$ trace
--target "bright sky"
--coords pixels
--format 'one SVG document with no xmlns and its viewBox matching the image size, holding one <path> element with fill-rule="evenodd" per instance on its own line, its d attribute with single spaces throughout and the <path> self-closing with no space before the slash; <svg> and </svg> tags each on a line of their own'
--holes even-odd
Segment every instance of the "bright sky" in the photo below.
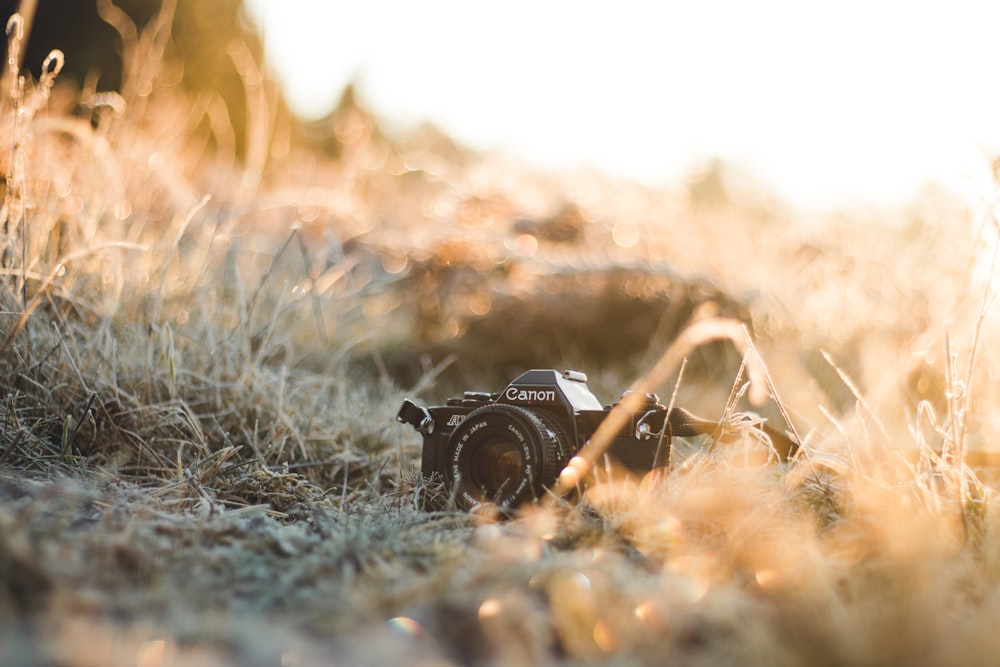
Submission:
<svg viewBox="0 0 1000 667">
<path fill-rule="evenodd" d="M 558 0 L 505 0 L 501 3 L 448 0 L 246 0 L 261 24 L 271 64 L 285 83 L 290 103 L 303 115 L 318 116 L 329 110 L 348 81 L 357 80 L 361 97 L 382 119 L 405 127 L 428 119 L 461 141 L 477 147 L 502 149 L 544 166 L 593 166 L 650 184 L 673 184 L 698 160 L 717 155 L 749 169 L 786 199 L 805 207 L 906 201 L 921 184 L 933 180 L 975 198 L 989 176 L 987 156 L 1000 148 L 1000 2 L 993 0 L 842 0 L 822 3 L 803 0 L 617 0 L 601 2 Z"/>
</svg>

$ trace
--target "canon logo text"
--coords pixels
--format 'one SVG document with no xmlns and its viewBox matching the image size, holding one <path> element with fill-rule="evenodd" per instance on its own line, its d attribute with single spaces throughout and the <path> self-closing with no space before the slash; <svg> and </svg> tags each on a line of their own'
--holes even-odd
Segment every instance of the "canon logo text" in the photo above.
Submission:
<svg viewBox="0 0 1000 667">
<path fill-rule="evenodd" d="M 551 402 L 556 400 L 555 390 L 530 389 L 526 389 L 515 387 L 509 387 L 505 393 L 505 399 L 512 401 L 544 401 Z"/>
</svg>

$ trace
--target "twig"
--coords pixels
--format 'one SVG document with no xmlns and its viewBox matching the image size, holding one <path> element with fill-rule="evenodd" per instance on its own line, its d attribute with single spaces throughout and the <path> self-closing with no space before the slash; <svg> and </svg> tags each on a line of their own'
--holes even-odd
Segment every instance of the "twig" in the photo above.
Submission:
<svg viewBox="0 0 1000 667">
<path fill-rule="evenodd" d="M 76 437 L 86 418 L 88 412 L 97 396 L 96 392 L 91 394 L 81 414 L 81 416 L 73 430 L 69 435 L 63 447 L 64 451 L 65 451 L 67 445 L 71 446 Z"/>
<path fill-rule="evenodd" d="M 13 442 L 0 454 L 0 465 L 6 462 L 6 461 L 12 453 L 20 444 L 24 438 L 25 432 L 22 428 L 18 430 Z"/>
<path fill-rule="evenodd" d="M 662 462 L 663 452 L 662 450 L 665 436 L 667 439 L 667 446 L 666 467 L 669 472 L 672 468 L 673 464 L 673 451 L 672 438 L 668 431 L 669 423 L 665 421 L 658 438 L 657 447 L 654 457 L 654 467 L 659 467 L 658 463 Z M 676 403 L 676 398 L 688 360 L 686 356 L 681 363 L 668 406 L 665 414 L 670 415 Z"/>
<path fill-rule="evenodd" d="M 676 370 L 691 351 L 704 344 L 718 340 L 730 340 L 741 352 L 746 350 L 742 323 L 734 319 L 713 318 L 696 322 L 685 328 L 674 342 L 670 345 L 650 371 L 633 383 L 621 401 L 614 406 L 595 431 L 590 440 L 562 471 L 549 496 L 553 500 L 561 497 L 576 487 L 582 475 L 589 471 L 602 456 L 616 435 L 627 423 L 631 414 L 639 410 L 646 394 L 658 387 Z M 760 378 L 759 368 L 749 376 Z"/>
</svg>

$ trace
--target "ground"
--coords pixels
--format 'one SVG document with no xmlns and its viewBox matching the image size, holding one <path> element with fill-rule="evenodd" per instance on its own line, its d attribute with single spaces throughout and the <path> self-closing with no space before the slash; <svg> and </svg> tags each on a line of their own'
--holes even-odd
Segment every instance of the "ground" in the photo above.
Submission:
<svg viewBox="0 0 1000 667">
<path fill-rule="evenodd" d="M 617 182 L 590 171 L 552 174 L 461 148 L 431 127 L 391 138 L 351 96 L 330 119 L 336 152 L 284 143 L 289 134 L 252 104 L 258 163 L 237 161 L 217 144 L 204 106 L 157 88 L 142 104 L 110 95 L 87 112 L 44 79 L 5 99 L 0 133 L 4 188 L 0 326 L 3 399 L 0 410 L 0 661 L 22 665 L 183 665 L 830 664 L 989 664 L 1000 607 L 1000 518 L 993 500 L 998 326 L 991 283 L 996 239 L 992 202 L 958 202 L 930 188 L 905 209 L 802 216 L 719 161 L 659 189 Z M 602 401 L 613 402 L 627 386 L 652 386 L 664 400 L 743 428 L 759 418 L 802 439 L 802 452 L 791 462 L 774 461 L 752 432 L 680 442 L 669 468 L 629 477 L 598 462 L 584 486 L 504 517 L 458 511 L 443 489 L 419 477 L 420 437 L 393 418 L 405 396 L 433 405 L 465 389 L 496 391 L 516 372 L 532 365 L 585 370 Z"/>
</svg>

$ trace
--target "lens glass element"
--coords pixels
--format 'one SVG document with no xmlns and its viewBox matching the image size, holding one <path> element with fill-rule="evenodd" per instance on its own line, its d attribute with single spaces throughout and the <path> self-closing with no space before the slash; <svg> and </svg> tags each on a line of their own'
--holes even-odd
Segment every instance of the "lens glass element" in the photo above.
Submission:
<svg viewBox="0 0 1000 667">
<path fill-rule="evenodd" d="M 469 472 L 473 485 L 479 489 L 487 499 L 494 500 L 505 491 L 509 491 L 518 485 L 525 473 L 525 464 L 523 452 L 519 444 L 507 438 L 494 438 L 483 443 L 476 448 L 469 462 Z"/>
</svg>

